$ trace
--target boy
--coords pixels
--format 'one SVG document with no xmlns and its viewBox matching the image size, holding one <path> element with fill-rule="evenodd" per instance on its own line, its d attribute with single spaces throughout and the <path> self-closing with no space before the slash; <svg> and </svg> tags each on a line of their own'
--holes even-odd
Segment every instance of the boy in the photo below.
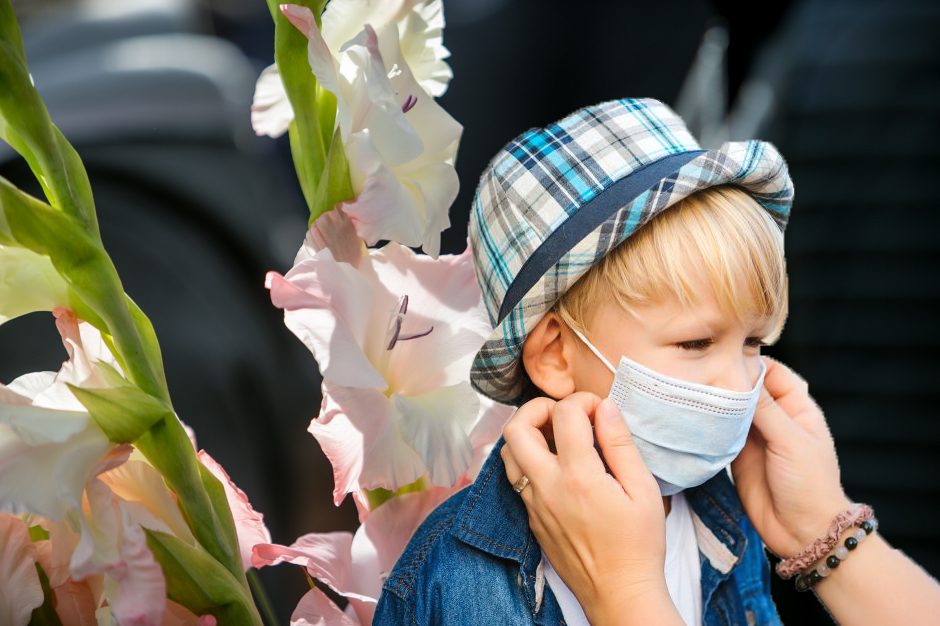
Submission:
<svg viewBox="0 0 940 626">
<path fill-rule="evenodd" d="M 611 375 L 598 364 L 602 345 L 615 360 L 622 354 L 650 368 L 649 373 L 729 390 L 727 397 L 760 387 L 759 345 L 777 338 L 786 315 L 786 286 L 782 238 L 794 194 L 785 163 L 772 145 L 761 141 L 729 142 L 714 150 L 702 150 L 671 108 L 653 99 L 621 99 L 583 108 L 544 128 L 531 129 L 503 147 L 481 177 L 471 216 L 470 233 L 478 278 L 494 329 L 471 366 L 471 382 L 478 391 L 496 400 L 518 406 L 540 394 L 559 399 L 581 389 L 607 395 Z M 508 481 L 500 453 L 501 437 L 473 484 L 453 495 L 423 521 L 385 582 L 373 624 L 557 624 L 577 616 L 562 582 L 546 567 L 520 498 Z M 673 573 L 692 623 L 779 623 L 769 591 L 769 568 L 761 540 L 745 515 L 727 473 L 712 468 L 703 484 L 679 473 L 660 482 L 668 508 L 666 546 L 681 546 Z M 700 320 L 706 312 L 718 323 L 741 329 L 747 344 L 723 360 L 691 358 L 702 342 L 698 335 L 683 337 L 665 321 Z M 585 356 L 579 341 L 593 348 Z"/>
</svg>

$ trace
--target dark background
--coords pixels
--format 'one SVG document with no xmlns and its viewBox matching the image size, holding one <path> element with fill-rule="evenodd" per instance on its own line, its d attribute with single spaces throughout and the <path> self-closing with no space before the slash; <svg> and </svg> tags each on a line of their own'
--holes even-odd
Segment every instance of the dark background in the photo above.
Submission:
<svg viewBox="0 0 940 626">
<path fill-rule="evenodd" d="M 940 210 L 933 185 L 940 181 L 940 4 L 931 1 L 815 0 L 758 4 L 691 0 L 562 2 L 555 0 L 445 0 L 445 40 L 455 77 L 440 102 L 465 128 L 457 162 L 462 188 L 443 238 L 442 253 L 463 251 L 471 197 L 481 171 L 499 148 L 523 130 L 551 122 L 584 105 L 620 97 L 654 97 L 674 106 L 706 148 L 727 140 L 758 138 L 774 142 L 789 163 L 797 194 L 786 238 L 791 294 L 789 321 L 779 343 L 765 351 L 805 376 L 835 435 L 847 494 L 874 507 L 886 539 L 939 576 L 940 416 L 940 279 Z M 286 328 L 262 284 L 265 270 L 287 271 L 303 237 L 306 216 L 285 140 L 254 137 L 248 110 L 258 72 L 273 60 L 273 28 L 264 0 L 78 2 L 26 0 L 14 3 L 23 29 L 32 73 L 55 121 L 78 148 L 91 175 L 104 239 L 129 293 L 152 319 L 161 342 L 176 410 L 263 513 L 276 542 L 288 544 L 301 534 L 357 527 L 352 501 L 333 507 L 331 468 L 305 426 L 318 413 L 320 380 L 314 359 Z M 49 314 L 33 314 L 0 326 L 0 381 L 40 369 L 55 370 L 66 356 Z M 832 623 L 817 601 L 773 575 L 773 594 L 785 624 Z M 300 569 L 286 565 L 260 571 L 284 622 L 307 586 Z M 5 146 L 0 146 L 0 174 L 39 194 L 27 169 Z"/>
</svg>

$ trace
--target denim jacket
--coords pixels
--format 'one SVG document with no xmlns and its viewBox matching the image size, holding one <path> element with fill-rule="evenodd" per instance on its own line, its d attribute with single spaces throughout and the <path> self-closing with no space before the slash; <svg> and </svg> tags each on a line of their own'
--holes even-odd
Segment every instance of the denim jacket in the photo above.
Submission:
<svg viewBox="0 0 940 626">
<path fill-rule="evenodd" d="M 541 570 L 541 550 L 529 527 L 526 507 L 509 483 L 499 451 L 505 442 L 501 436 L 472 484 L 460 490 L 434 509 L 418 527 L 385 581 L 372 624 L 378 626 L 535 624 L 565 625 L 563 614 Z M 781 624 L 770 594 L 770 568 L 761 539 L 746 516 L 727 472 L 722 471 L 704 484 L 684 491 L 690 506 L 699 549 L 704 626 Z"/>
</svg>

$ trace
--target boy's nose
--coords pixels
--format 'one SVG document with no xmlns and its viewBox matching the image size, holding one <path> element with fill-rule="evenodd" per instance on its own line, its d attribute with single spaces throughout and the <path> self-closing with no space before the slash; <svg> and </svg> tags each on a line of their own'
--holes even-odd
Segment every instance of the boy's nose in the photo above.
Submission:
<svg viewBox="0 0 940 626">
<path fill-rule="evenodd" d="M 728 366 L 724 368 L 722 374 L 719 378 L 713 385 L 720 388 L 733 391 L 746 392 L 752 390 L 759 374 L 759 365 L 756 367 L 751 367 L 749 363 L 739 362 Z"/>
</svg>

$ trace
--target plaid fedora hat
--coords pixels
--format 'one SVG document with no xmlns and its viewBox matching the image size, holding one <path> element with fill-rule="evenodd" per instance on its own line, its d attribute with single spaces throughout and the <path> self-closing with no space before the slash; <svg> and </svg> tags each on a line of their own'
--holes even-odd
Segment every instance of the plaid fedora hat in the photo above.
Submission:
<svg viewBox="0 0 940 626">
<path fill-rule="evenodd" d="M 699 189 L 730 183 L 750 193 L 784 231 L 795 194 L 786 163 L 773 144 L 758 140 L 725 142 L 717 149 L 702 150 L 681 119 L 668 105 L 651 98 L 626 98 L 586 106 L 545 127 L 529 129 L 505 145 L 492 159 L 481 176 L 473 202 L 468 230 L 478 280 L 493 331 L 474 358 L 469 376 L 474 389 L 498 402 L 520 405 L 524 372 L 520 356 L 528 332 L 556 302 L 590 267 L 660 212 Z"/>
</svg>

